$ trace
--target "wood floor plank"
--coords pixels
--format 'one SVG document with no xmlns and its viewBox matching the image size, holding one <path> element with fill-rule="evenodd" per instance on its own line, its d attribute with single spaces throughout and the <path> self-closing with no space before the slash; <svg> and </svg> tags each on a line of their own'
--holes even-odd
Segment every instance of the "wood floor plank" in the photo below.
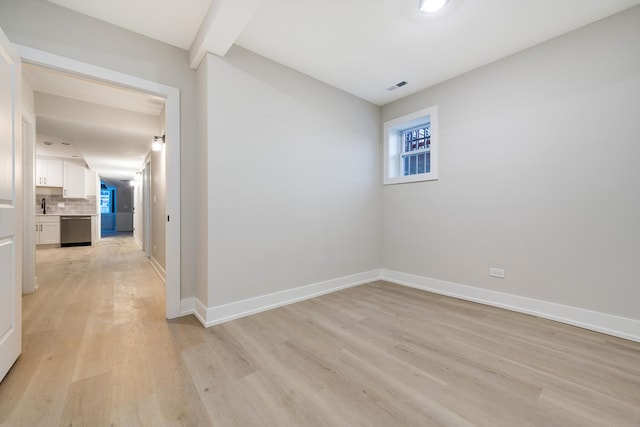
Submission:
<svg viewBox="0 0 640 427">
<path fill-rule="evenodd" d="M 110 371 L 105 373 L 93 376 L 83 379 L 71 383 L 67 394 L 59 426 L 76 426 L 80 425 L 93 426 L 110 426 L 111 422 L 112 372 Z"/>
<path fill-rule="evenodd" d="M 539 318 L 377 281 L 204 329 L 194 317 L 164 320 L 164 285 L 131 237 L 106 238 L 94 247 L 39 250 L 36 258 L 40 290 L 23 298 L 23 353 L 0 386 L 0 426 L 11 426 L 337 426 L 640 426 L 640 344 Z"/>
</svg>

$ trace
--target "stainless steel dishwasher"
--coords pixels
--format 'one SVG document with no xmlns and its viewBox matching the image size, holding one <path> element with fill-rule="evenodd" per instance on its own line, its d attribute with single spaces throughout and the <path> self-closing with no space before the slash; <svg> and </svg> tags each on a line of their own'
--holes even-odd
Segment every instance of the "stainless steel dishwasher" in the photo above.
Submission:
<svg viewBox="0 0 640 427">
<path fill-rule="evenodd" d="M 84 246 L 91 245 L 91 216 L 60 216 L 60 239 L 62 247 L 77 246 Z"/>
</svg>

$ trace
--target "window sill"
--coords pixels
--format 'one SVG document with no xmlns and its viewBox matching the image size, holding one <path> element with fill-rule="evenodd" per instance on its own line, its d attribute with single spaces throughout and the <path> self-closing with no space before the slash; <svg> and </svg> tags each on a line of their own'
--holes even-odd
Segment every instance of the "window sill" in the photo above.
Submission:
<svg viewBox="0 0 640 427">
<path fill-rule="evenodd" d="M 428 173 L 424 174 L 419 174 L 406 176 L 394 177 L 385 177 L 382 185 L 390 185 L 410 183 L 418 182 L 431 181 L 435 181 L 439 178 L 432 173 Z"/>
</svg>

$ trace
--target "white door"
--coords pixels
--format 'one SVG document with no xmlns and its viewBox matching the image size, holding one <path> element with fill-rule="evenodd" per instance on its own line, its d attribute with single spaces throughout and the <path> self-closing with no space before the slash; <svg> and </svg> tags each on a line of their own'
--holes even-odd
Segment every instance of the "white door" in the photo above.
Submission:
<svg viewBox="0 0 640 427">
<path fill-rule="evenodd" d="M 21 352 L 21 273 L 22 251 L 20 230 L 21 226 L 21 166 L 20 162 L 21 150 L 21 127 L 19 98 L 21 91 L 21 70 L 20 59 L 15 53 L 8 39 L 0 28 L 0 380 L 3 379 Z"/>
</svg>

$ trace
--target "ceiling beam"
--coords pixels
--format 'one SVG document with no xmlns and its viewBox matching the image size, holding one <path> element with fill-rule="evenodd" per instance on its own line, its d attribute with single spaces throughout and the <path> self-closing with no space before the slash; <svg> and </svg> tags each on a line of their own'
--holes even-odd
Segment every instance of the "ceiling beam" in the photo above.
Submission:
<svg viewBox="0 0 640 427">
<path fill-rule="evenodd" d="M 189 65 L 194 69 L 198 67 L 206 52 L 210 52 L 220 56 L 224 56 L 239 36 L 263 0 L 213 0 L 191 46 L 189 53 Z"/>
</svg>

